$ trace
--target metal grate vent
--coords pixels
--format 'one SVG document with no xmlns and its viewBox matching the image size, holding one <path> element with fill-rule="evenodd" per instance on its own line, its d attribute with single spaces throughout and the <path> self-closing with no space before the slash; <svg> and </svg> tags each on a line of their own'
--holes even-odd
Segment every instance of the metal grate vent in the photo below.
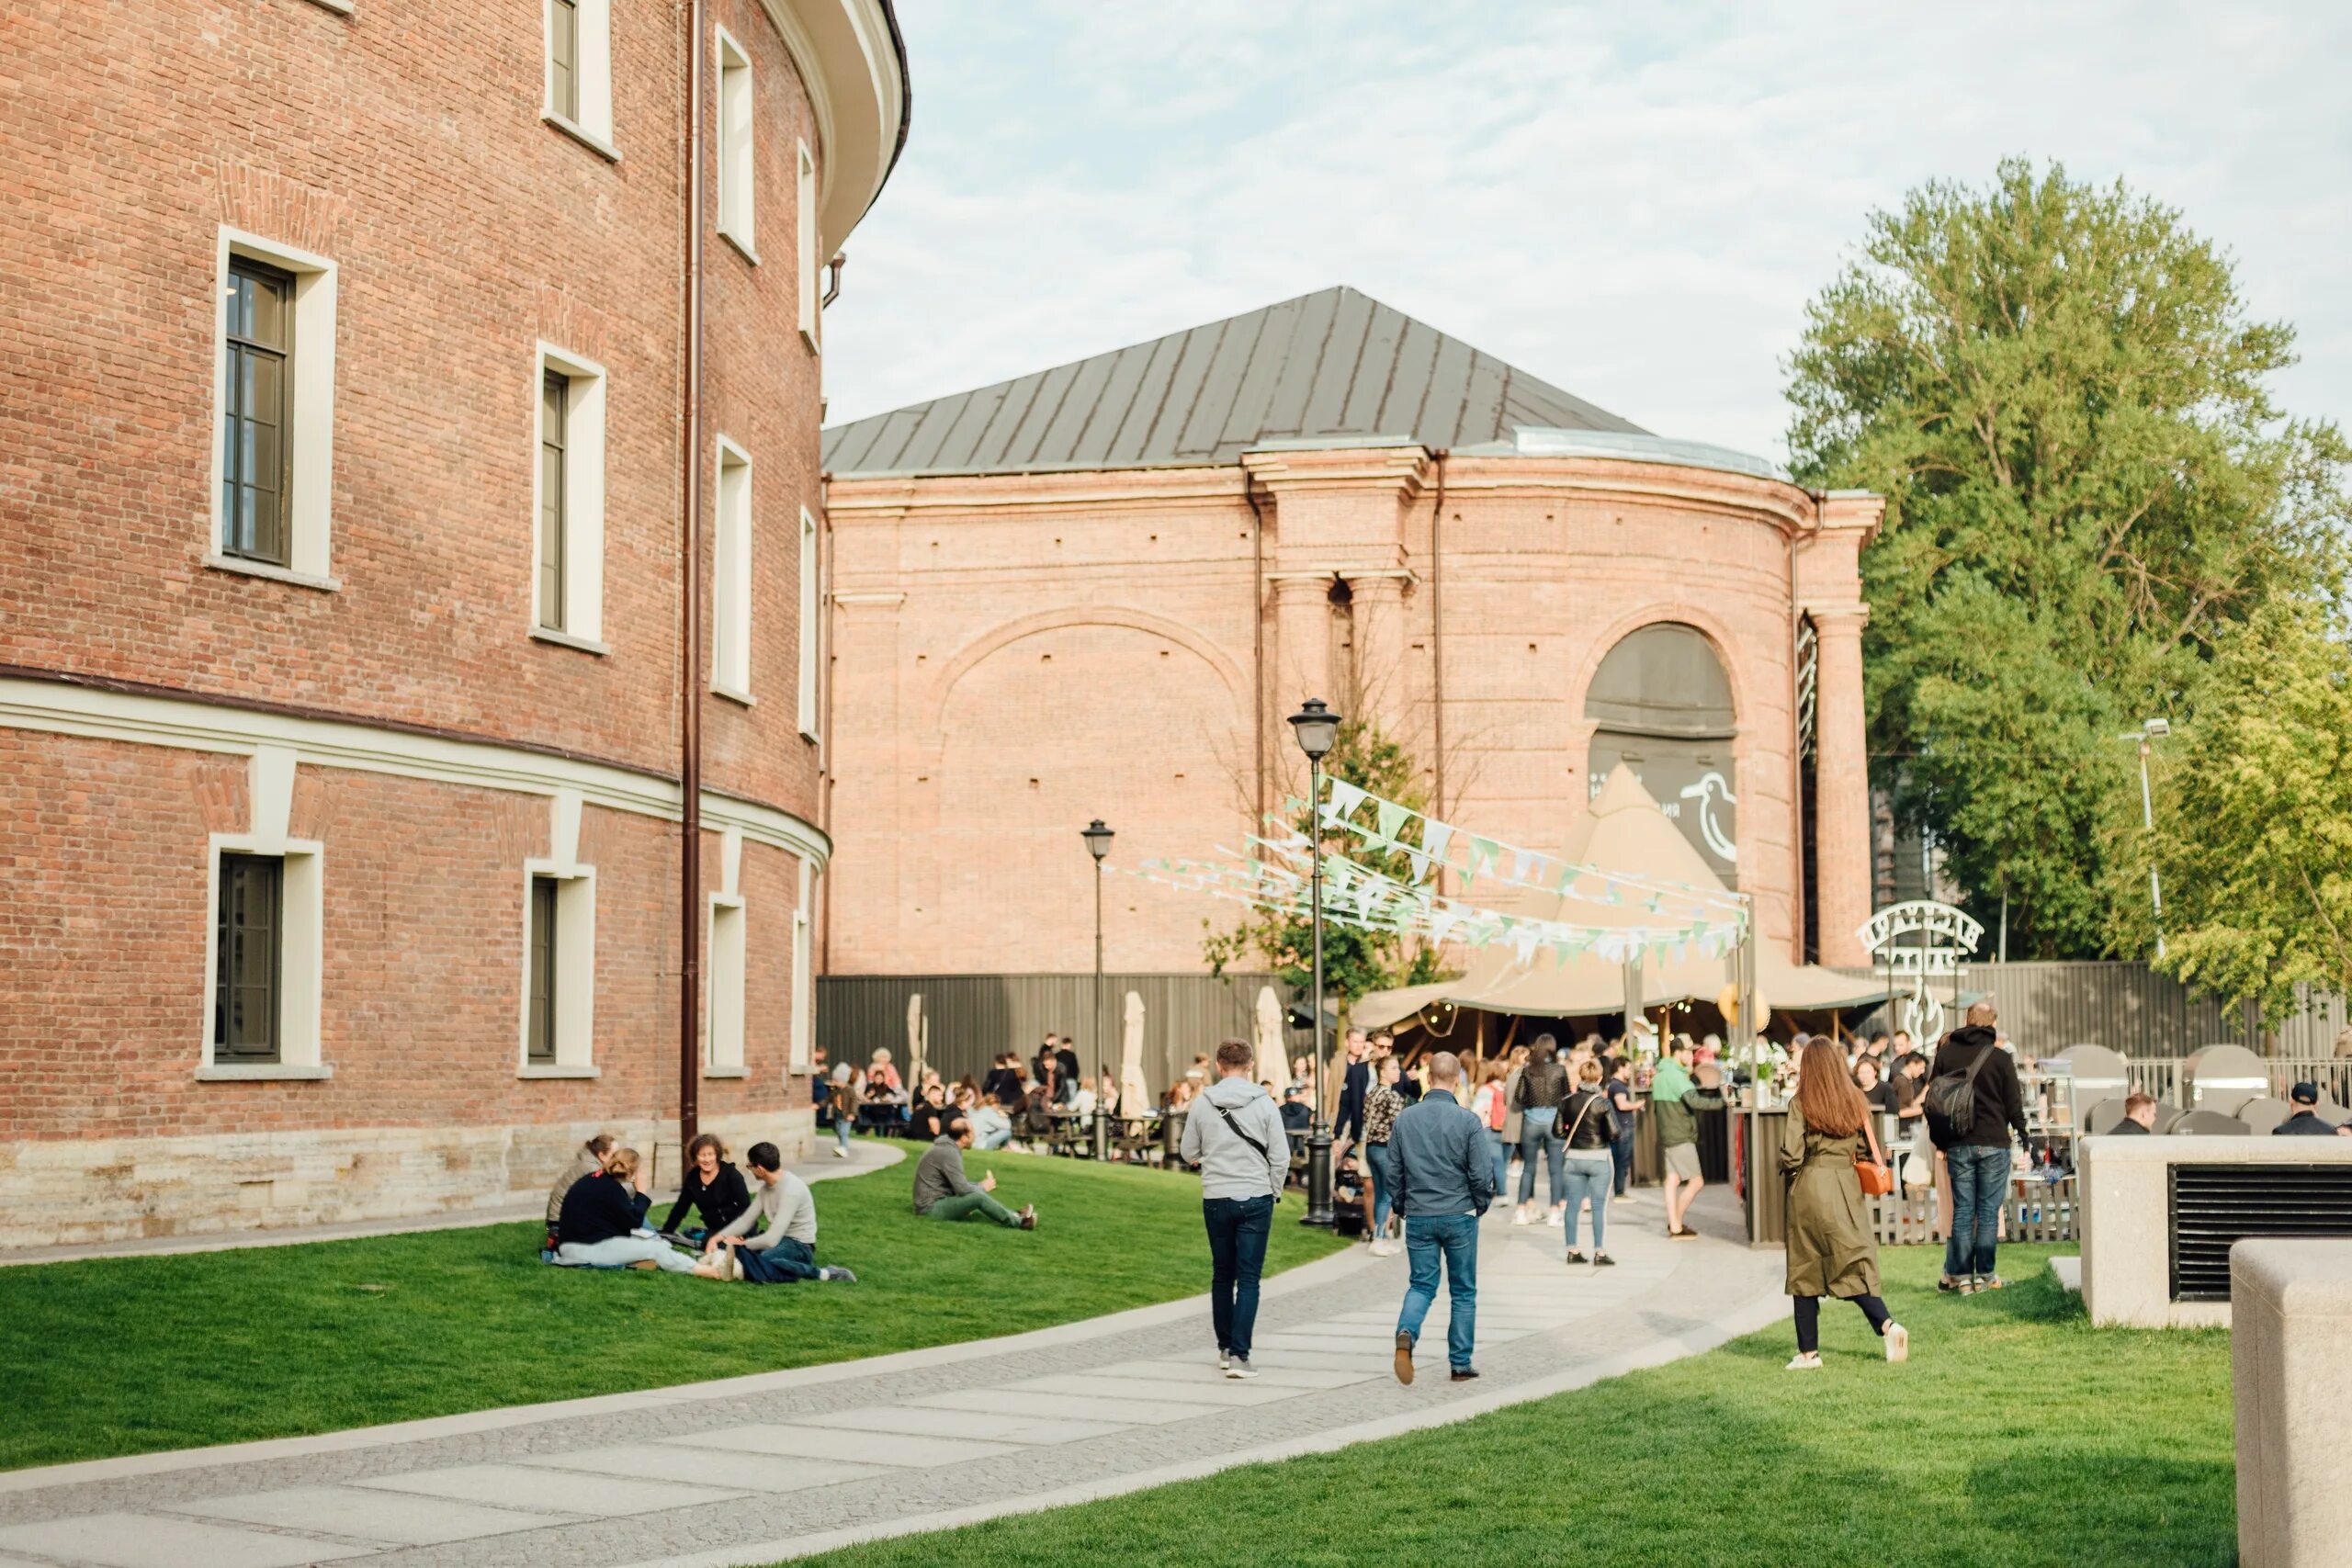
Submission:
<svg viewBox="0 0 2352 1568">
<path fill-rule="evenodd" d="M 2241 1237 L 2352 1237 L 2352 1164 L 2304 1165 L 2175 1165 L 2170 1168 L 2170 1296 L 2176 1302 L 2230 1300 L 2229 1248 Z"/>
</svg>

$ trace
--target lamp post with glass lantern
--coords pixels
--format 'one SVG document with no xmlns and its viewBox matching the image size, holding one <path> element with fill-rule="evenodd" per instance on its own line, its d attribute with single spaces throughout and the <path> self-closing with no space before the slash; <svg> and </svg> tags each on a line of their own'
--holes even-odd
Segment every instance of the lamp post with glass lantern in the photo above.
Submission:
<svg viewBox="0 0 2352 1568">
<path fill-rule="evenodd" d="M 1095 874 L 1094 958 L 1095 1111 L 1092 1131 L 1093 1155 L 1099 1160 L 1109 1159 L 1109 1111 L 1102 1099 L 1101 1087 L 1103 1076 L 1103 1012 L 1102 1002 L 1103 951 L 1102 903 L 1103 863 L 1115 833 L 1097 818 L 1080 833 L 1093 860 Z"/>
<path fill-rule="evenodd" d="M 1322 761 L 1334 746 L 1340 716 L 1329 710 L 1321 699 L 1307 699 L 1300 711 L 1289 717 L 1296 740 L 1310 762 L 1311 900 L 1313 1066 L 1313 1111 L 1307 1143 L 1307 1210 L 1302 1224 L 1329 1227 L 1334 1223 L 1331 1159 L 1333 1136 L 1321 1089 L 1325 1050 L 1324 1020 L 1324 951 L 1319 802 Z"/>
</svg>

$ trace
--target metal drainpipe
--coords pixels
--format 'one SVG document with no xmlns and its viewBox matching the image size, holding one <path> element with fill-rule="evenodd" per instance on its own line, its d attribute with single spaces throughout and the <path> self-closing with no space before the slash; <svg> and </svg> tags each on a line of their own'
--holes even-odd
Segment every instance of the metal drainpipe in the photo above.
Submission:
<svg viewBox="0 0 2352 1568">
<path fill-rule="evenodd" d="M 1433 700 L 1433 815 L 1442 819 L 1446 811 L 1445 781 L 1443 646 L 1442 591 L 1442 559 L 1440 541 L 1445 494 L 1449 449 L 1441 447 L 1432 451 L 1436 470 L 1435 502 L 1432 513 L 1430 555 Z M 1442 871 L 1438 887 L 1442 890 Z"/>
<path fill-rule="evenodd" d="M 1787 581 L 1791 667 L 1791 800 L 1794 818 L 1792 838 L 1798 852 L 1792 874 L 1791 942 L 1801 956 L 1806 916 L 1806 897 L 1804 878 L 1806 850 L 1804 816 L 1804 797 L 1802 758 L 1795 741 L 1793 721 L 1798 711 L 1797 637 L 1803 613 L 1797 588 L 1797 529 L 1790 528 L 1787 544 Z M 1816 637 L 1815 717 L 1816 785 L 1820 773 L 1819 738 L 1822 706 L 1818 643 Z M 1820 875 L 1819 833 L 1819 806 L 1815 802 L 1815 839 L 1812 850 L 1817 883 Z M 1804 491 L 1814 503 L 1816 532 L 1826 492 L 1809 489 Z M 1824 930 L 1817 933 L 1825 949 L 1830 934 Z M 1751 904 L 1751 929 L 1757 915 Z"/>
<path fill-rule="evenodd" d="M 831 765 L 831 727 L 834 710 L 834 660 L 831 653 L 833 625 L 832 576 L 833 533 L 830 514 L 830 470 L 820 474 L 820 626 L 817 648 L 821 668 L 820 726 L 820 825 L 830 845 L 832 832 L 831 810 L 836 779 Z M 831 910 L 830 869 L 818 873 L 819 908 L 818 973 L 830 973 Z M 812 976 L 810 993 L 812 1009 L 816 991 Z"/>
<path fill-rule="evenodd" d="M 687 457 L 684 466 L 681 773 L 682 812 L 680 878 L 681 959 L 679 1003 L 679 1122 L 681 1147 L 697 1134 L 699 1066 L 698 1018 L 702 890 L 700 867 L 701 713 L 700 676 L 703 625 L 699 560 L 701 540 L 703 367 L 704 0 L 689 0 L 689 87 L 686 119 L 686 175 L 685 366 L 683 422 Z"/>
<path fill-rule="evenodd" d="M 1254 481 L 1245 461 L 1240 466 L 1244 497 L 1253 515 L 1253 668 L 1255 686 L 1252 707 L 1255 751 L 1254 791 L 1254 813 L 1250 831 L 1257 832 L 1267 808 L 1266 755 L 1267 716 L 1265 713 L 1265 604 L 1263 561 L 1263 513 L 1254 494 Z"/>
</svg>

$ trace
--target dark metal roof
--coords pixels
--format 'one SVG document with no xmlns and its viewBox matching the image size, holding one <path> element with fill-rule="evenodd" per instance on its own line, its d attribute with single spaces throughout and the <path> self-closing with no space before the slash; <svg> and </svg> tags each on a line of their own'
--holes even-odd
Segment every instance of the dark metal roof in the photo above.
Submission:
<svg viewBox="0 0 2352 1568">
<path fill-rule="evenodd" d="M 1344 287 L 1338 287 L 1085 360 L 833 427 L 824 432 L 823 462 L 833 473 L 976 472 L 1148 467 L 1224 462 L 1263 444 L 1351 435 L 1405 437 L 1432 447 L 1457 447 L 1508 439 L 1521 426 L 1647 434 L 1637 426 Z"/>
</svg>

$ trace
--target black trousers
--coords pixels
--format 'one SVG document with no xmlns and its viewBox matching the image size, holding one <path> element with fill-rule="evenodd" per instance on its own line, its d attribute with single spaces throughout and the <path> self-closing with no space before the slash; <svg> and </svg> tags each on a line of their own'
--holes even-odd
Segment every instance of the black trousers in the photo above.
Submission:
<svg viewBox="0 0 2352 1568">
<path fill-rule="evenodd" d="M 1815 1296 L 1794 1297 L 1794 1316 L 1797 1348 L 1800 1353 L 1813 1353 L 1818 1350 L 1818 1325 L 1821 1298 Z M 1883 1300 L 1875 1294 L 1866 1294 L 1850 1299 L 1863 1313 L 1875 1333 L 1883 1337 L 1891 1315 Z"/>
</svg>

